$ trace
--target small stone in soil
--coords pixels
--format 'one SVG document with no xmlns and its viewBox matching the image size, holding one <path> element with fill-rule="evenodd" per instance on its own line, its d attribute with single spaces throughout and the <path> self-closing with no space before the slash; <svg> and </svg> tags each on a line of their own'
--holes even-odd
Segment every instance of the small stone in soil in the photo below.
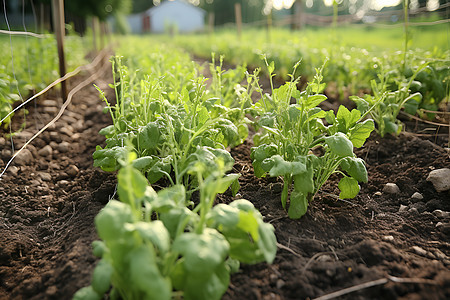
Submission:
<svg viewBox="0 0 450 300">
<path fill-rule="evenodd" d="M 17 165 L 22 166 L 27 165 L 31 163 L 33 159 L 33 156 L 29 149 L 23 149 L 15 158 L 15 160 L 14 160 Z"/>
<path fill-rule="evenodd" d="M 68 125 L 63 127 L 60 129 L 60 132 L 70 137 L 71 136 L 72 136 L 74 132 L 73 133 L 73 129 L 72 126 Z"/>
<path fill-rule="evenodd" d="M 278 281 L 277 279 L 276 285 L 277 289 L 281 289 L 284 285 L 285 287 L 285 282 L 281 279 L 279 279 Z"/>
<path fill-rule="evenodd" d="M 49 164 L 49 168 L 56 170 L 60 170 L 60 165 L 58 163 L 51 161 Z"/>
<path fill-rule="evenodd" d="M 74 177 L 79 173 L 79 169 L 74 165 L 70 165 L 66 170 L 66 172 L 69 176 Z"/>
<path fill-rule="evenodd" d="M 399 212 L 403 212 L 407 211 L 408 207 L 409 206 L 404 205 L 400 205 Z"/>
<path fill-rule="evenodd" d="M 7 159 L 11 158 L 12 154 L 12 153 L 10 149 L 3 149 L 1 152 L 1 156 L 6 159 Z"/>
<path fill-rule="evenodd" d="M 64 141 L 62 142 L 58 145 L 58 151 L 62 153 L 65 153 L 69 151 L 69 148 L 70 144 L 68 142 Z"/>
<path fill-rule="evenodd" d="M 383 188 L 383 192 L 390 194 L 396 194 L 400 192 L 400 190 L 398 186 L 394 183 L 386 183 L 386 184 Z"/>
<path fill-rule="evenodd" d="M 445 259 L 447 259 L 447 256 L 442 252 L 438 249 L 434 249 L 434 255 L 438 258 L 442 260 Z"/>
<path fill-rule="evenodd" d="M 412 200 L 416 200 L 416 202 L 419 201 L 423 199 L 423 195 L 421 193 L 415 192 L 411 197 Z"/>
<path fill-rule="evenodd" d="M 44 106 L 50 107 L 52 106 L 56 107 L 58 106 L 56 101 L 54 100 L 46 99 L 44 100 L 40 103 Z"/>
<path fill-rule="evenodd" d="M 41 181 L 45 181 L 47 182 L 51 181 L 51 175 L 48 173 L 41 172 L 43 173 L 39 173 L 39 177 L 43 180 Z"/>
<path fill-rule="evenodd" d="M 413 246 L 412 248 L 415 253 L 421 256 L 425 256 L 427 255 L 427 251 L 422 248 L 418 246 Z"/>
<path fill-rule="evenodd" d="M 68 186 L 69 182 L 66 180 L 60 180 L 58 183 L 58 185 L 60 188 L 64 188 Z"/>
<path fill-rule="evenodd" d="M 439 169 L 431 171 L 426 180 L 431 182 L 436 190 L 437 192 L 441 192 L 445 191 L 450 190 L 450 169 L 446 168 L 442 168 L 444 169 Z"/>
<path fill-rule="evenodd" d="M 414 207 L 415 208 L 412 208 L 408 210 L 411 214 L 416 215 L 420 214 L 419 213 L 418 209 Z"/>
<path fill-rule="evenodd" d="M 19 168 L 15 166 L 10 166 L 7 170 L 8 173 L 14 177 L 18 175 Z"/>
<path fill-rule="evenodd" d="M 38 155 L 42 157 L 48 157 L 52 155 L 53 151 L 52 147 L 49 145 L 44 146 L 42 149 L 41 148 L 38 152 Z"/>
<path fill-rule="evenodd" d="M 386 235 L 388 236 L 384 236 L 381 238 L 385 241 L 389 241 L 390 242 L 394 241 L 394 237 L 391 235 Z"/>
<path fill-rule="evenodd" d="M 5 138 L 1 137 L 0 138 L 0 146 L 4 146 L 6 143 L 6 142 Z"/>
<path fill-rule="evenodd" d="M 438 209 L 437 209 L 433 211 L 433 213 L 436 217 L 441 218 L 449 218 L 450 216 L 450 212 L 443 211 Z"/>
<path fill-rule="evenodd" d="M 60 143 L 62 141 L 61 137 L 59 133 L 55 131 L 51 131 L 50 134 L 50 136 L 51 140 L 57 143 Z"/>
</svg>

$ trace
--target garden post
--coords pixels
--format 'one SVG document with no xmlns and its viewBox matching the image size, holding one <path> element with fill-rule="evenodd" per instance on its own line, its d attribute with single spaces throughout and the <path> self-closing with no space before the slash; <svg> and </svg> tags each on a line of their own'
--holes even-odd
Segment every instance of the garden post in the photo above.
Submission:
<svg viewBox="0 0 450 300">
<path fill-rule="evenodd" d="M 238 39 L 240 40 L 241 36 L 242 24 L 241 4 L 239 3 L 235 3 L 235 15 L 237 30 Z"/>
<path fill-rule="evenodd" d="M 60 77 L 65 76 L 66 72 L 66 67 L 64 51 L 65 22 L 64 15 L 64 0 L 52 0 L 54 31 L 56 36 L 58 53 L 59 61 L 59 65 Z M 67 90 L 66 81 L 61 81 L 61 95 L 64 102 L 67 97 Z"/>
</svg>

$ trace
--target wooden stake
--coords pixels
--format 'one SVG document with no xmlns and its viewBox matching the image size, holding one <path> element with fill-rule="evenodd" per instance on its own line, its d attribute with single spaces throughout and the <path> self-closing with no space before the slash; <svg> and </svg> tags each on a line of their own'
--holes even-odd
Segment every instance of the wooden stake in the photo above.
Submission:
<svg viewBox="0 0 450 300">
<path fill-rule="evenodd" d="M 93 48 L 96 53 L 98 49 L 97 44 L 97 37 L 99 36 L 98 32 L 99 28 L 99 21 L 97 17 L 93 17 L 92 21 L 92 25 L 93 43 Z"/>
<path fill-rule="evenodd" d="M 214 26 L 215 16 L 214 12 L 210 12 L 208 18 L 208 25 L 209 33 L 212 34 L 214 30 Z"/>
<path fill-rule="evenodd" d="M 267 28 L 266 26 L 267 34 L 267 40 L 270 44 L 271 40 L 271 36 L 272 20 L 272 11 L 270 11 L 270 12 L 267 16 Z"/>
<path fill-rule="evenodd" d="M 64 0 L 52 0 L 53 15 L 54 31 L 56 36 L 58 53 L 59 59 L 59 65 L 60 77 L 63 77 L 66 73 L 66 67 L 64 51 L 65 22 L 64 15 Z M 67 91 L 66 80 L 61 83 L 61 95 L 64 102 L 67 97 Z"/>
<path fill-rule="evenodd" d="M 239 40 L 241 38 L 242 22 L 241 5 L 240 3 L 235 3 L 235 16 L 237 28 L 237 32 L 238 38 Z"/>
<path fill-rule="evenodd" d="M 103 22 L 104 21 L 100 22 L 100 31 L 99 29 L 100 35 L 100 50 L 102 50 L 105 46 L 105 35 L 106 31 L 105 27 L 105 23 Z"/>
</svg>

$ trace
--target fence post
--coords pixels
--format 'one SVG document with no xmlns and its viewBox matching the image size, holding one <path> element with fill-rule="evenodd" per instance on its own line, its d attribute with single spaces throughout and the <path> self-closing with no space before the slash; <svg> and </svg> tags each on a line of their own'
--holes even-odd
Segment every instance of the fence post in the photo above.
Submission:
<svg viewBox="0 0 450 300">
<path fill-rule="evenodd" d="M 54 29 L 56 37 L 59 61 L 59 69 L 61 77 L 65 76 L 66 72 L 66 67 L 64 51 L 65 22 L 64 15 L 64 0 L 52 0 L 53 17 Z M 61 83 L 61 95 L 64 102 L 67 97 L 67 91 L 66 80 Z"/>
<path fill-rule="evenodd" d="M 240 3 L 235 3 L 235 16 L 237 28 L 237 33 L 239 41 L 241 38 L 242 22 L 241 5 Z"/>
<path fill-rule="evenodd" d="M 270 44 L 271 40 L 271 36 L 272 20 L 272 9 L 269 14 L 267 16 L 267 25 L 266 27 L 267 39 Z"/>
<path fill-rule="evenodd" d="M 212 34 L 214 30 L 215 15 L 214 12 L 210 12 L 208 18 L 208 25 L 209 33 Z"/>
</svg>

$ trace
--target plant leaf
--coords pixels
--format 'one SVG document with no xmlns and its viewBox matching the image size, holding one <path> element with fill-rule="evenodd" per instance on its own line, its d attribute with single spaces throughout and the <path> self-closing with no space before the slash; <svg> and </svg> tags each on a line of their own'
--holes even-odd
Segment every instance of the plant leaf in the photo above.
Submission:
<svg viewBox="0 0 450 300">
<path fill-rule="evenodd" d="M 290 199 L 290 203 L 288 211 L 288 216 L 292 219 L 298 219 L 300 218 L 306 213 L 308 205 L 308 201 L 306 195 L 298 190 L 294 189 L 291 194 Z"/>
<path fill-rule="evenodd" d="M 366 140 L 370 135 L 371 133 L 375 128 L 375 126 L 373 120 L 369 119 L 368 119 L 364 121 L 364 122 L 356 124 L 353 128 L 350 129 L 349 134 L 349 138 L 351 142 L 352 142 L 354 147 L 359 148 L 363 146 Z"/>
<path fill-rule="evenodd" d="M 359 193 L 360 189 L 359 185 L 357 180 L 351 177 L 344 177 L 338 182 L 338 187 L 341 191 L 340 195 L 339 196 L 340 199 L 344 199 L 353 198 Z"/>
<path fill-rule="evenodd" d="M 364 160 L 360 158 L 350 157 L 346 157 L 346 158 L 342 160 L 340 165 L 343 170 L 347 172 L 350 176 L 354 178 L 359 182 L 363 182 L 367 183 L 368 181 L 368 177 L 367 170 L 365 166 Z"/>
<path fill-rule="evenodd" d="M 111 283 L 110 283 L 112 272 L 113 274 L 113 268 L 109 262 L 108 263 L 105 259 L 101 259 L 98 263 L 93 272 L 91 287 L 99 294 L 104 295 L 110 288 Z"/>
<path fill-rule="evenodd" d="M 143 294 L 141 299 L 158 300 L 170 300 L 172 295 L 172 288 L 170 280 L 162 276 L 157 264 L 155 254 L 153 248 L 150 246 L 141 245 L 128 253 L 127 258 L 129 265 L 129 279 L 132 283 L 135 291 Z"/>
<path fill-rule="evenodd" d="M 330 148 L 333 153 L 339 156 L 343 157 L 352 156 L 353 154 L 353 146 L 352 142 L 348 139 L 346 135 L 341 132 L 337 132 L 337 133 L 331 136 L 325 138 L 325 142 Z"/>
</svg>

